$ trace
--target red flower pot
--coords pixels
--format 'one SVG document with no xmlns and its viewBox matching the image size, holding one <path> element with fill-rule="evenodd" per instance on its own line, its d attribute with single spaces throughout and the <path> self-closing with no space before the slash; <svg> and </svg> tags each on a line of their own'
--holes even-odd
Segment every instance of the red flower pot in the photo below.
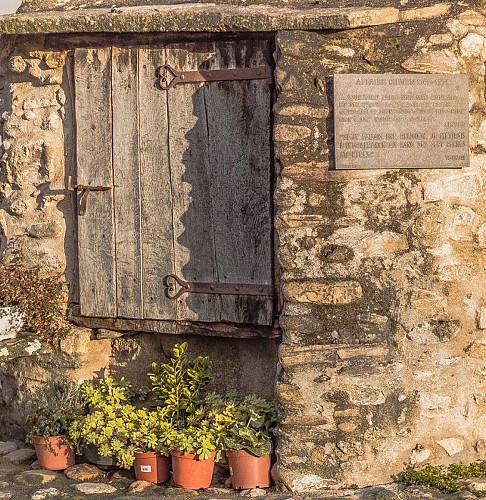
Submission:
<svg viewBox="0 0 486 500">
<path fill-rule="evenodd" d="M 152 452 L 142 453 L 136 452 L 135 455 L 134 468 L 136 479 L 147 481 L 157 484 L 166 482 L 170 478 L 169 463 L 169 458 L 158 452 Z"/>
<path fill-rule="evenodd" d="M 63 470 L 75 464 L 75 455 L 73 449 L 66 443 L 65 436 L 55 436 L 45 439 L 40 436 L 34 436 L 33 441 L 40 467 L 46 470 Z"/>
<path fill-rule="evenodd" d="M 258 457 L 244 450 L 227 450 L 225 452 L 230 471 L 232 488 L 237 489 L 250 489 L 258 487 L 266 488 L 270 486 L 270 470 L 271 464 L 270 455 L 266 455 L 262 457 Z"/>
<path fill-rule="evenodd" d="M 214 451 L 209 458 L 204 460 L 199 460 L 196 454 L 188 454 L 184 455 L 181 451 L 171 451 L 173 475 L 173 481 L 176 487 L 187 489 L 201 489 L 208 488 L 211 483 L 214 467 L 214 463 L 216 454 Z"/>
</svg>

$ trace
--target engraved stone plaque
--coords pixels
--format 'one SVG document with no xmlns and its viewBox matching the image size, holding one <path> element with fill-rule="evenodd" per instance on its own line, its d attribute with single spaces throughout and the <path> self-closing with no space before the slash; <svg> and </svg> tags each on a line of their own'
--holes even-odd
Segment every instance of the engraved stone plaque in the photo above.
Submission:
<svg viewBox="0 0 486 500">
<path fill-rule="evenodd" d="M 389 74 L 335 74 L 334 82 L 335 169 L 443 168 L 460 168 L 469 166 L 469 108 L 467 75 Z"/>
</svg>

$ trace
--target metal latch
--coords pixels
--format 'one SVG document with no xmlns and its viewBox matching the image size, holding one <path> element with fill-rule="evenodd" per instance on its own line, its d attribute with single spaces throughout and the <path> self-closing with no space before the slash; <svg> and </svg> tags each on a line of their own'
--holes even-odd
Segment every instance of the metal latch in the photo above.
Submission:
<svg viewBox="0 0 486 500">
<path fill-rule="evenodd" d="M 186 83 L 194 83 L 216 81 L 249 80 L 264 79 L 270 84 L 273 80 L 273 74 L 270 66 L 264 66 L 253 68 L 239 68 L 210 70 L 188 71 L 179 71 L 166 64 L 156 69 L 160 79 L 159 83 L 161 90 L 167 90 L 176 85 Z"/>
<path fill-rule="evenodd" d="M 77 191 L 81 191 L 82 193 L 80 199 L 80 204 L 79 208 L 78 215 L 81 216 L 85 215 L 86 211 L 87 199 L 89 193 L 93 191 L 105 191 L 113 189 L 111 186 L 92 186 L 88 185 L 72 184 L 72 176 L 68 176 L 67 189 L 72 192 Z"/>
<path fill-rule="evenodd" d="M 273 285 L 244 284 L 224 283 L 186 282 L 174 274 L 169 274 L 163 278 L 163 282 L 165 289 L 165 294 L 168 299 L 176 299 L 185 293 L 200 293 L 213 294 L 234 295 L 273 296 Z"/>
</svg>

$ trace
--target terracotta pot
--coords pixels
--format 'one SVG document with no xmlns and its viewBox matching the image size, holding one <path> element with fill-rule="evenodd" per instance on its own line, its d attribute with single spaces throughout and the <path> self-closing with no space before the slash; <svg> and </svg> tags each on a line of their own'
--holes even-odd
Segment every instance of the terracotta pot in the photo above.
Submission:
<svg viewBox="0 0 486 500">
<path fill-rule="evenodd" d="M 169 458 L 158 452 L 152 452 L 142 453 L 136 452 L 135 455 L 134 468 L 136 479 L 147 481 L 157 484 L 166 482 L 170 478 L 169 463 Z"/>
<path fill-rule="evenodd" d="M 250 489 L 258 487 L 266 488 L 270 486 L 270 471 L 271 465 L 270 454 L 262 457 L 258 457 L 245 450 L 227 450 L 225 452 L 230 471 L 232 487 L 235 489 Z"/>
<path fill-rule="evenodd" d="M 216 454 L 214 451 L 209 458 L 205 460 L 199 460 L 195 454 L 184 454 L 179 451 L 171 451 L 174 486 L 186 489 L 201 489 L 208 488 L 211 483 L 214 467 L 214 463 Z"/>
<path fill-rule="evenodd" d="M 65 436 L 55 436 L 45 439 L 40 436 L 34 436 L 33 441 L 40 467 L 47 470 L 63 470 L 75 464 L 75 455 L 73 449 L 66 443 Z"/>
</svg>

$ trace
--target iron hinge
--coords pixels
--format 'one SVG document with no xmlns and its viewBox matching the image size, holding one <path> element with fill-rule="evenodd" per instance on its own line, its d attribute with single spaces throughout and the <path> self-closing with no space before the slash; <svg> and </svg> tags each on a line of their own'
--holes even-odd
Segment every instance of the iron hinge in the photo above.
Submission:
<svg viewBox="0 0 486 500">
<path fill-rule="evenodd" d="M 184 71 L 179 71 L 166 64 L 157 69 L 157 73 L 159 77 L 159 85 L 162 90 L 167 90 L 176 85 L 180 84 L 219 81 L 254 80 L 261 79 L 266 80 L 269 84 L 273 82 L 273 74 L 271 66 L 264 66 L 253 68 L 238 68 L 210 70 Z"/>
<path fill-rule="evenodd" d="M 233 295 L 273 296 L 274 291 L 272 285 L 246 284 L 224 283 L 189 282 L 185 281 L 172 273 L 164 277 L 163 282 L 165 289 L 165 294 L 168 299 L 176 299 L 185 293 L 201 293 L 210 294 Z"/>
</svg>

